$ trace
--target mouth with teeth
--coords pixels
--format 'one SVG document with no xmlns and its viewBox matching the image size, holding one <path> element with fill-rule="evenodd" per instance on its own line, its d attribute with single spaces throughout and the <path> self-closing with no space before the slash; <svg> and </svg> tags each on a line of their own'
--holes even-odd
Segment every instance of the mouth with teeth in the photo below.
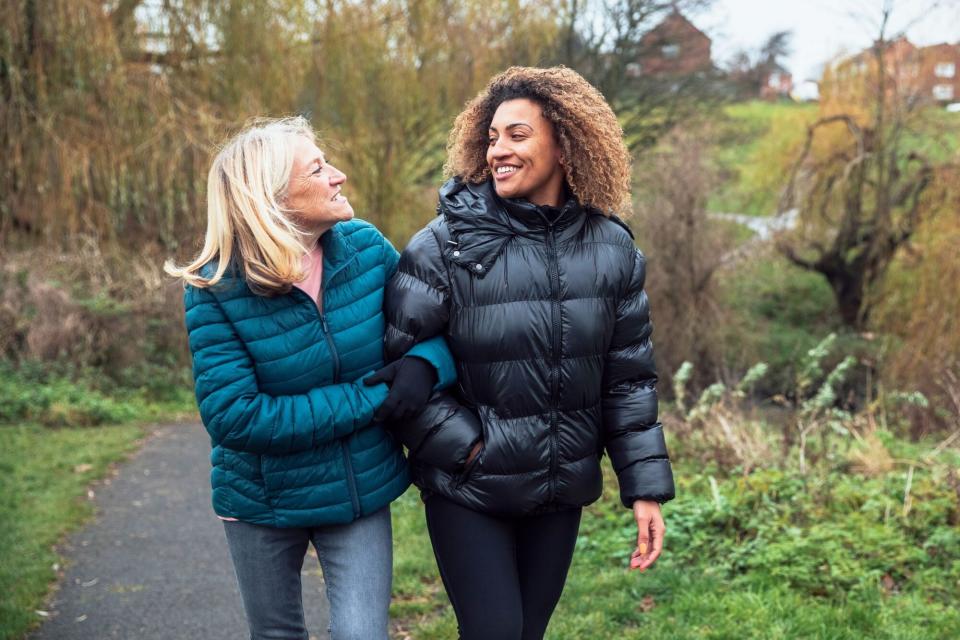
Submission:
<svg viewBox="0 0 960 640">
<path fill-rule="evenodd" d="M 495 179 L 500 180 L 507 179 L 520 170 L 520 167 L 516 165 L 511 165 L 503 164 L 495 167 L 494 171 Z"/>
</svg>

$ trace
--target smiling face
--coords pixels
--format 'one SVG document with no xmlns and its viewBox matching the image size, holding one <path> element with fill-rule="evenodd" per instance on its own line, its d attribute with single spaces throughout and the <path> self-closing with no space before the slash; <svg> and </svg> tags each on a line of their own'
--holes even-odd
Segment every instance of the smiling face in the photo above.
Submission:
<svg viewBox="0 0 960 640">
<path fill-rule="evenodd" d="M 352 219 L 354 215 L 352 207 L 346 197 L 341 194 L 341 187 L 346 180 L 346 175 L 327 162 L 323 154 L 313 141 L 305 137 L 296 137 L 294 144 L 294 155 L 291 173 L 284 204 L 298 224 L 308 231 L 325 231 L 338 222 Z"/>
<path fill-rule="evenodd" d="M 511 99 L 500 104 L 494 115 L 489 128 L 489 141 L 486 158 L 492 174 L 497 194 L 505 198 L 524 198 L 535 204 L 542 205 L 559 206 L 563 191 L 565 172 L 560 162 L 561 154 L 551 123 L 543 116 L 541 106 L 528 99 Z"/>
</svg>

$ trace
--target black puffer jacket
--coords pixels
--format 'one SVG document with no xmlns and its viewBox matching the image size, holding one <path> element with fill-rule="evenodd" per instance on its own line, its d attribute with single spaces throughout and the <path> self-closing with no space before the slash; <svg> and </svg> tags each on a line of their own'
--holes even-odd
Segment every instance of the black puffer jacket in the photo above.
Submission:
<svg viewBox="0 0 960 640">
<path fill-rule="evenodd" d="M 412 238 L 386 291 L 387 358 L 398 358 L 415 343 L 439 334 L 445 334 L 457 364 L 459 384 L 451 393 L 436 394 L 420 416 L 392 428 L 409 450 L 415 484 L 429 492 L 436 492 L 475 510 L 513 516 L 589 504 L 601 495 L 600 457 L 606 446 L 618 476 L 623 504 L 629 507 L 636 498 L 664 502 L 674 497 L 673 478 L 661 426 L 657 421 L 657 400 L 648 301 L 644 290 L 645 262 L 624 225 L 570 199 L 562 209 L 535 206 L 525 200 L 500 200 L 489 182 L 475 186 L 451 179 L 440 189 L 439 217 Z M 485 446 L 467 469 L 464 463 L 473 445 L 482 438 Z"/>
</svg>

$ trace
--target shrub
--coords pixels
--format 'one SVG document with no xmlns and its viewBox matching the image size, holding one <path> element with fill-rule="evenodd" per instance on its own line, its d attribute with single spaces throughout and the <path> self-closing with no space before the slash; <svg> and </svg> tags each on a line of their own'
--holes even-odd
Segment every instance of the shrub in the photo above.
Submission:
<svg viewBox="0 0 960 640">
<path fill-rule="evenodd" d="M 0 327 L 0 360 L 23 372 L 26 380 L 41 382 L 44 374 L 73 380 L 83 378 L 86 385 L 108 396 L 120 390 L 135 389 L 162 400 L 189 386 L 188 355 L 182 316 L 182 287 L 163 276 L 159 269 L 160 257 L 149 259 L 145 252 L 137 254 L 122 252 L 103 256 L 96 248 L 75 254 L 28 252 L 5 255 L 0 273 L 0 313 L 5 321 Z"/>
<path fill-rule="evenodd" d="M 85 385 L 60 377 L 45 376 L 42 380 L 24 375 L 6 365 L 0 368 L 0 423 L 37 422 L 49 426 L 90 426 L 108 423 L 120 423 L 135 420 L 143 411 L 143 401 L 140 397 L 123 400 L 105 395 Z"/>
</svg>

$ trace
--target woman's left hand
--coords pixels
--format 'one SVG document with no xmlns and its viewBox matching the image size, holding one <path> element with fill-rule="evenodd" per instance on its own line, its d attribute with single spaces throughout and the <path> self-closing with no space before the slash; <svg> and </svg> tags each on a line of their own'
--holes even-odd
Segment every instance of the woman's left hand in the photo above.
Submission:
<svg viewBox="0 0 960 640">
<path fill-rule="evenodd" d="M 651 566 L 661 554 L 665 530 L 665 525 L 661 513 L 660 506 L 656 501 L 638 500 L 633 503 L 633 510 L 638 529 L 637 547 L 631 555 L 630 564 L 630 570 L 638 569 L 642 572 Z"/>
</svg>

